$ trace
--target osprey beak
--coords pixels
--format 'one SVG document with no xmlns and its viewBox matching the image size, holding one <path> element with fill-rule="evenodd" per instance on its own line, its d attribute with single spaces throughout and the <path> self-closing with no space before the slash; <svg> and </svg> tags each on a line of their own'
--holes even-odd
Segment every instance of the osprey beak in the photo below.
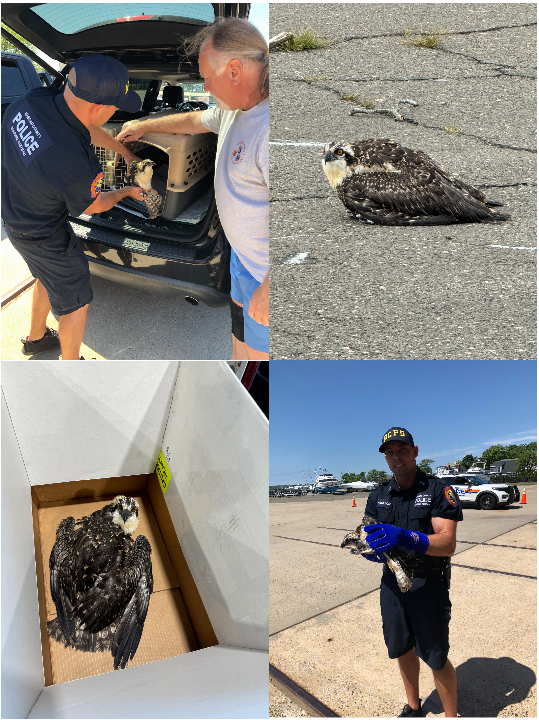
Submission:
<svg viewBox="0 0 539 720">
<path fill-rule="evenodd" d="M 333 153 L 329 150 L 325 153 L 324 157 L 324 161 L 327 162 L 333 161 L 335 158 Z"/>
<path fill-rule="evenodd" d="M 130 510 L 124 510 L 121 512 L 121 516 L 125 523 L 130 518 L 131 514 L 132 514 Z"/>
</svg>

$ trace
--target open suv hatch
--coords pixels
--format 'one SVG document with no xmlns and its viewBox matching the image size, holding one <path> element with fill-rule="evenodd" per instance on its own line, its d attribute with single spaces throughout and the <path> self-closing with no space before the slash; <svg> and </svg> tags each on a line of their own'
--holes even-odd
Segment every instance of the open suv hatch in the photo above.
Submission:
<svg viewBox="0 0 539 720">
<path fill-rule="evenodd" d="M 117 282 L 182 295 L 194 305 L 201 301 L 211 306 L 227 304 L 230 287 L 229 261 L 230 248 L 221 226 L 216 206 L 213 185 L 214 160 L 217 140 L 215 134 L 187 135 L 149 133 L 128 147 L 142 159 L 149 158 L 155 162 L 152 185 L 165 199 L 162 215 L 151 220 L 143 203 L 128 197 L 110 210 L 97 215 L 83 215 L 69 219 L 88 256 L 92 273 Z M 204 109 L 212 97 L 187 98 L 182 85 L 202 82 L 196 58 L 182 56 L 183 41 L 220 16 L 248 17 L 250 5 L 209 3 L 189 4 L 152 3 L 148 5 L 123 3 L 63 4 L 2 3 L 2 20 L 7 26 L 54 59 L 65 64 L 53 84 L 61 88 L 70 66 L 79 58 L 92 53 L 106 54 L 119 60 L 130 70 L 130 85 L 142 98 L 141 110 L 134 114 L 118 111 L 102 128 L 115 137 L 126 121 Z M 104 190 L 121 187 L 127 182 L 124 159 L 108 149 L 94 148 L 104 171 Z"/>
</svg>

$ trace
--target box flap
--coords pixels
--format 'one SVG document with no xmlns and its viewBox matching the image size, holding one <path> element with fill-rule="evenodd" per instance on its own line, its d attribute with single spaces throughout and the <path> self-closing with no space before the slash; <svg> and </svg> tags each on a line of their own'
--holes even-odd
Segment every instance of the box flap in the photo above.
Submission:
<svg viewBox="0 0 539 720">
<path fill-rule="evenodd" d="M 32 485 L 96 478 L 105 478 L 153 472 L 160 449 L 178 366 L 178 361 L 116 361 L 112 363 L 93 363 L 91 373 L 85 363 L 4 363 L 2 369 L 2 385 L 28 476 Z"/>
<path fill-rule="evenodd" d="M 262 649 L 268 648 L 269 582 L 269 537 L 268 466 L 269 450 L 268 421 L 226 363 L 214 362 L 181 363 L 163 442 L 163 450 L 172 477 L 165 498 L 179 541 L 218 640 L 220 644 Z"/>
<path fill-rule="evenodd" d="M 141 666 L 45 688 L 27 718 L 117 718 L 178 718 L 267 719 L 269 702 L 268 654 L 264 652 L 219 646 L 215 646 L 184 655 Z"/>
<path fill-rule="evenodd" d="M 1 504 L 2 564 L 1 568 L 2 594 L 1 618 L 2 632 L 2 709 L 1 714 L 3 718 L 25 718 L 44 686 L 36 579 L 36 568 L 32 526 L 32 509 L 30 487 L 5 401 L 2 396 L 2 463 Z"/>
</svg>

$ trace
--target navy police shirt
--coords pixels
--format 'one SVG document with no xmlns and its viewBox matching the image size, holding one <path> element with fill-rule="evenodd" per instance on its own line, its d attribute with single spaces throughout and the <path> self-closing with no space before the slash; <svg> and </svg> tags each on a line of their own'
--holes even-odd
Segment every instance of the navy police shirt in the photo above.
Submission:
<svg viewBox="0 0 539 720">
<path fill-rule="evenodd" d="M 428 535 L 434 534 L 431 517 L 438 517 L 461 521 L 463 517 L 459 499 L 449 484 L 436 477 L 427 475 L 418 468 L 415 483 L 406 492 L 399 489 L 394 477 L 389 481 L 383 483 L 369 494 L 365 510 L 365 515 L 372 517 L 379 523 L 390 524 L 404 529 L 418 531 Z M 437 567 L 441 565 L 443 558 L 418 554 L 421 559 L 420 567 L 425 569 L 431 567 Z"/>
<path fill-rule="evenodd" d="M 63 93 L 57 89 L 41 87 L 25 93 L 7 108 L 2 125 L 2 219 L 17 236 L 29 236 L 39 240 L 51 235 L 65 223 L 68 215 L 76 217 L 86 210 L 100 194 L 103 172 L 92 147 L 89 131 L 71 111 L 64 100 Z"/>
</svg>

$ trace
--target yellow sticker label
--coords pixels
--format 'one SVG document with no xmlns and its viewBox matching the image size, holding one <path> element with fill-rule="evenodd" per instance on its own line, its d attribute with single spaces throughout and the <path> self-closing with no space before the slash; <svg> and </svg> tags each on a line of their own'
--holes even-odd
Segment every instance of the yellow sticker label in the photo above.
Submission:
<svg viewBox="0 0 539 720">
<path fill-rule="evenodd" d="M 155 469 L 163 494 L 165 494 L 171 479 L 171 475 L 165 456 L 161 450 Z"/>
</svg>

